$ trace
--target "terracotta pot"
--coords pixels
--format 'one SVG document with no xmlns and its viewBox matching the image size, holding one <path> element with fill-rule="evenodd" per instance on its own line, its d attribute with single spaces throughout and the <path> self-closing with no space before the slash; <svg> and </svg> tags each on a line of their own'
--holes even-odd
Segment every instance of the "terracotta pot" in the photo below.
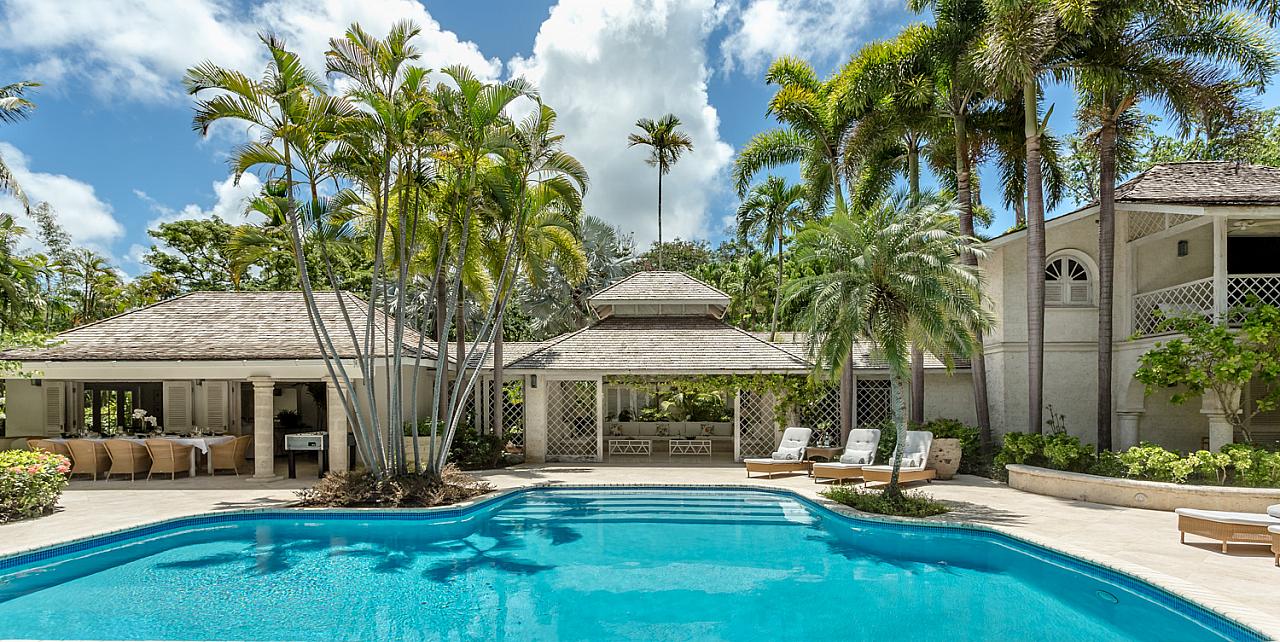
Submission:
<svg viewBox="0 0 1280 642">
<path fill-rule="evenodd" d="M 962 455 L 961 440 L 954 438 L 942 438 L 933 440 L 928 459 L 927 466 L 936 470 L 938 479 L 945 480 L 952 479 L 958 470 Z"/>
</svg>

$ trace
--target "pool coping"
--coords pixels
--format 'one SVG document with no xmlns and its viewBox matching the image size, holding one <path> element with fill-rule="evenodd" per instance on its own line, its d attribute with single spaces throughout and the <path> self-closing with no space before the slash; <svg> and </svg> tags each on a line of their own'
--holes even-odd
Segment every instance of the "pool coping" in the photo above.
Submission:
<svg viewBox="0 0 1280 642">
<path fill-rule="evenodd" d="M 885 525 L 968 530 L 1007 539 L 1031 549 L 1030 553 L 1063 557 L 1065 561 L 1116 574 L 1121 578 L 1146 583 L 1150 587 L 1126 587 L 1175 610 L 1203 611 L 1226 620 L 1227 625 L 1239 627 L 1243 633 L 1270 640 L 1280 640 L 1280 619 L 1227 598 L 1178 577 L 1049 538 L 1011 532 L 998 525 L 979 524 L 948 518 L 946 514 L 925 519 L 887 516 L 859 511 L 821 496 L 811 497 L 792 489 L 737 483 L 561 483 L 545 481 L 524 484 L 494 491 L 448 506 L 412 508 L 390 508 L 362 507 L 348 508 L 280 506 L 193 513 L 110 530 L 11 552 L 0 556 L 0 571 L 99 545 L 101 540 L 143 535 L 179 527 L 186 521 L 193 525 L 234 521 L 253 515 L 295 515 L 302 513 L 348 514 L 354 517 L 381 514 L 392 516 L 446 516 L 462 517 L 514 495 L 540 489 L 583 490 L 606 488 L 654 489 L 743 490 L 788 496 L 813 507 L 853 521 Z M 1170 597 L 1180 604 L 1167 604 Z"/>
</svg>

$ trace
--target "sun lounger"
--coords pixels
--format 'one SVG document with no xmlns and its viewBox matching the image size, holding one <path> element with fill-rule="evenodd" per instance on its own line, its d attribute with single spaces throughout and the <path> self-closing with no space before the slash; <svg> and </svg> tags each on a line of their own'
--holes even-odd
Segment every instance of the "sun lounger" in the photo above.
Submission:
<svg viewBox="0 0 1280 642">
<path fill-rule="evenodd" d="M 1280 503 L 1269 507 L 1266 513 L 1249 513 L 1179 508 L 1174 511 L 1178 516 L 1178 526 L 1180 533 L 1180 541 L 1185 544 L 1188 533 L 1221 542 L 1222 552 L 1227 553 L 1227 543 L 1272 543 L 1274 548 L 1273 534 L 1268 530 L 1272 527 L 1280 527 Z"/>
<path fill-rule="evenodd" d="M 811 473 L 816 484 L 819 480 L 826 479 L 838 482 L 848 479 L 860 479 L 863 475 L 862 470 L 864 466 L 873 464 L 880 437 L 880 429 L 855 429 L 850 431 L 844 450 L 838 461 L 813 464 Z"/>
<path fill-rule="evenodd" d="M 1268 530 L 1272 538 L 1271 548 L 1274 555 L 1274 559 L 1276 567 L 1280 567 L 1280 525 L 1268 526 Z"/>
<path fill-rule="evenodd" d="M 896 449 L 902 449 L 902 458 L 899 470 L 899 483 L 907 483 L 917 481 L 928 481 L 936 478 L 936 470 L 926 467 L 933 437 L 930 431 L 906 431 Z M 892 471 L 892 457 L 889 464 L 885 465 L 864 466 L 862 470 L 864 482 L 890 482 Z"/>
<path fill-rule="evenodd" d="M 744 459 L 748 478 L 752 472 L 766 473 L 770 479 L 777 473 L 802 471 L 807 473 L 813 463 L 805 458 L 805 451 L 812 434 L 812 430 L 808 428 L 796 427 L 787 427 L 783 434 L 781 442 L 770 458 L 752 458 Z"/>
</svg>

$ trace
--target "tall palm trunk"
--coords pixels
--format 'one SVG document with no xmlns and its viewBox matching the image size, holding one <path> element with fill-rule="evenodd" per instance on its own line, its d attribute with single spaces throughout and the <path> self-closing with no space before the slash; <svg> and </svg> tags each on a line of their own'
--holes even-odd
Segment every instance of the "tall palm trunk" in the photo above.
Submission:
<svg viewBox="0 0 1280 642">
<path fill-rule="evenodd" d="M 960 221 L 963 234 L 969 237 L 975 237 L 975 230 L 973 212 L 974 206 L 971 185 L 971 174 L 969 146 L 967 134 L 967 118 L 962 109 L 957 111 L 953 121 L 955 132 L 957 189 L 957 198 L 960 209 Z M 984 453 L 990 452 L 992 440 L 989 407 L 985 358 L 983 350 L 983 333 L 979 328 L 975 333 L 975 349 L 970 356 L 972 381 L 975 404 L 975 415 L 980 433 L 980 443 Z M 961 259 L 968 265 L 977 265 L 977 257 L 967 252 Z"/>
<path fill-rule="evenodd" d="M 1098 257 L 1099 273 L 1097 356 L 1098 360 L 1097 403 L 1097 447 L 1099 451 L 1112 449 L 1112 365 L 1114 264 L 1115 244 L 1115 193 L 1116 163 L 1115 154 L 1118 112 L 1107 112 L 1102 123 L 1099 144 L 1099 253 Z"/>
<path fill-rule="evenodd" d="M 494 334 L 492 351 L 493 359 L 493 377 L 491 401 L 491 424 L 492 434 L 501 438 L 505 438 L 504 419 L 504 403 L 505 391 L 503 386 L 504 378 L 503 348 L 504 340 L 503 322 L 505 314 L 505 303 L 500 301 L 495 322 L 496 326 Z"/>
<path fill-rule="evenodd" d="M 1024 112 L 1024 131 L 1026 138 L 1027 242 L 1027 335 L 1028 357 L 1028 432 L 1038 434 L 1042 432 L 1043 390 L 1045 272 L 1045 230 L 1043 190 L 1040 145 L 1041 135 L 1038 117 L 1038 82 L 1034 78 L 1027 81 L 1023 88 Z"/>
<path fill-rule="evenodd" d="M 456 358 L 457 362 L 456 367 L 456 381 L 461 385 L 463 374 L 465 370 L 466 348 L 465 325 L 465 292 L 460 291 L 455 312 L 455 343 Z"/>
<path fill-rule="evenodd" d="M 906 378 L 898 373 L 892 373 L 890 381 L 891 413 L 896 435 L 896 445 L 892 458 L 890 480 L 882 494 L 887 498 L 896 498 L 901 496 L 899 477 L 903 451 L 903 444 L 907 427 L 906 417 L 907 405 L 903 392 L 907 384 Z"/>
<path fill-rule="evenodd" d="M 778 273 L 773 308 L 771 327 L 771 341 L 777 341 L 779 309 L 780 307 L 780 298 L 783 280 L 783 238 L 780 230 L 777 241 L 777 267 Z"/>
<path fill-rule="evenodd" d="M 658 266 L 659 270 L 663 270 L 663 254 L 662 215 L 662 181 L 663 173 L 661 167 L 659 167 L 658 186 L 658 209 L 657 214 L 658 236 Z"/>
<path fill-rule="evenodd" d="M 925 405 L 924 356 L 922 348 L 913 344 L 910 352 L 911 380 L 911 402 L 910 421 L 916 424 L 924 424 Z M 920 194 L 920 169 L 919 164 L 920 148 L 918 139 L 913 137 L 908 142 L 908 182 L 912 204 L 919 202 Z"/>
<path fill-rule="evenodd" d="M 841 445 L 846 444 L 848 436 L 853 426 L 856 413 L 854 390 L 856 383 L 853 374 L 853 354 L 851 346 L 845 366 L 841 369 L 840 392 Z"/>
<path fill-rule="evenodd" d="M 442 269 L 437 278 L 435 288 L 435 326 L 436 334 L 435 339 L 438 345 L 447 345 L 446 327 L 447 323 L 447 307 L 446 282 L 444 272 Z M 448 404 L 449 385 L 441 385 L 437 401 L 439 409 L 447 408 Z M 446 378 L 442 384 L 447 384 L 448 371 L 446 367 L 437 372 L 437 376 Z M 434 435 L 436 429 L 432 425 L 431 430 Z"/>
</svg>

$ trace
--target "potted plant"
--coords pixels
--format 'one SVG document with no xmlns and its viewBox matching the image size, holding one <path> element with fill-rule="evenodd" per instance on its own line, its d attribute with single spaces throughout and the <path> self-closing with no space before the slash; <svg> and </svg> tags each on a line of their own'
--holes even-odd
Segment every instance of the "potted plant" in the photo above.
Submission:
<svg viewBox="0 0 1280 642">
<path fill-rule="evenodd" d="M 919 427 L 919 429 L 931 432 L 934 436 L 928 459 L 927 466 L 935 470 L 939 479 L 945 480 L 953 478 L 960 467 L 965 449 L 977 448 L 978 430 L 953 419 L 935 419 Z"/>
</svg>

